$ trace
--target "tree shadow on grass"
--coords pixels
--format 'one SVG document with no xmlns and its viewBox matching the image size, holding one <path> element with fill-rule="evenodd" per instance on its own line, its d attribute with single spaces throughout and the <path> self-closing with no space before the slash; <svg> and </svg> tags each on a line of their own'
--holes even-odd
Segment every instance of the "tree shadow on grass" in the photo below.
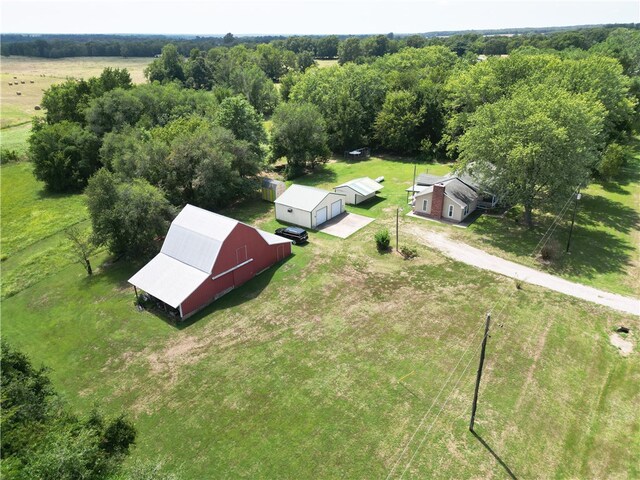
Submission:
<svg viewBox="0 0 640 480">
<path fill-rule="evenodd" d="M 325 183 L 335 183 L 337 180 L 337 174 L 333 170 L 329 168 L 325 165 L 321 165 L 314 170 L 304 175 L 292 179 L 294 184 L 298 184 L 302 185 L 313 186 L 319 185 Z"/>
<path fill-rule="evenodd" d="M 502 217 L 498 217 L 482 216 L 471 225 L 469 229 L 485 243 L 501 250 L 507 252 L 520 256 L 530 256 L 547 228 L 546 223 L 540 225 L 533 229 L 527 228 L 518 221 L 519 214 L 513 213 L 508 216 Z"/>
<path fill-rule="evenodd" d="M 563 256 L 557 264 L 549 267 L 550 273 L 564 274 L 591 279 L 599 275 L 624 272 L 625 268 L 632 260 L 635 250 L 631 244 L 605 231 L 593 229 L 586 229 L 575 225 L 571 238 L 570 255 L 564 254 L 569 234 L 567 230 L 556 237 L 562 248 Z"/>
<path fill-rule="evenodd" d="M 621 232 L 628 234 L 631 230 L 640 228 L 640 214 L 635 210 L 618 202 L 609 199 L 602 196 L 596 196 L 585 194 L 580 201 L 578 208 L 578 214 L 576 220 L 578 224 L 595 227 L 599 224 L 609 227 Z"/>
<path fill-rule="evenodd" d="M 259 196 L 257 195 L 244 200 L 224 209 L 220 210 L 218 213 L 251 225 L 254 222 L 270 213 L 274 208 L 274 203 L 269 201 L 264 200 Z"/>
<path fill-rule="evenodd" d="M 349 205 L 353 208 L 359 210 L 369 210 L 379 204 L 387 200 L 386 197 L 380 196 L 374 196 L 374 197 L 356 205 Z"/>
<path fill-rule="evenodd" d="M 51 191 L 45 187 L 38 189 L 36 194 L 38 199 L 41 200 L 49 199 L 51 200 L 68 198 L 69 197 L 77 197 L 82 195 L 82 192 L 55 192 Z"/>
<path fill-rule="evenodd" d="M 472 430 L 471 433 L 485 448 L 496 460 L 503 468 L 508 476 L 513 480 L 517 480 L 517 478 L 513 472 L 507 464 L 503 460 L 491 447 L 477 432 Z"/>
</svg>

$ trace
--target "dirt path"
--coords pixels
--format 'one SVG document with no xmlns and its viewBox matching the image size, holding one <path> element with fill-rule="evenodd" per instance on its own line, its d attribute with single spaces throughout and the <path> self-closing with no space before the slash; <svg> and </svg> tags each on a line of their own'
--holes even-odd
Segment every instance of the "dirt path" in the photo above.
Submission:
<svg viewBox="0 0 640 480">
<path fill-rule="evenodd" d="M 479 249 L 451 239 L 444 234 L 431 231 L 417 225 L 408 228 L 426 246 L 438 249 L 446 255 L 453 259 L 481 269 L 487 270 L 532 284 L 537 285 L 571 296 L 602 305 L 627 313 L 640 316 L 640 299 L 627 297 L 607 292 L 566 280 L 489 254 Z"/>
</svg>

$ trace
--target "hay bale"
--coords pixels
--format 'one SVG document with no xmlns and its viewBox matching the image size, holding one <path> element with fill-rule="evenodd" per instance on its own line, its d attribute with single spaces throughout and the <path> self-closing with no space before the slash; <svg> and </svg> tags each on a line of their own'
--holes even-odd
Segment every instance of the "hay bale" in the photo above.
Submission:
<svg viewBox="0 0 640 480">
<path fill-rule="evenodd" d="M 36 82 L 34 80 L 30 80 L 30 83 L 33 84 Z"/>
<path fill-rule="evenodd" d="M 38 105 L 37 105 L 33 108 L 36 110 L 41 110 L 41 107 Z"/>
<path fill-rule="evenodd" d="M 12 82 L 8 82 L 8 85 L 11 86 L 14 84 Z"/>
<path fill-rule="evenodd" d="M 15 79 L 17 79 L 17 76 L 12 77 Z"/>
<path fill-rule="evenodd" d="M 19 96 L 22 94 L 20 93 L 22 92 L 18 91 L 15 93 Z"/>
<path fill-rule="evenodd" d="M 25 84 L 25 81 L 23 80 L 19 83 L 24 84 Z"/>
</svg>

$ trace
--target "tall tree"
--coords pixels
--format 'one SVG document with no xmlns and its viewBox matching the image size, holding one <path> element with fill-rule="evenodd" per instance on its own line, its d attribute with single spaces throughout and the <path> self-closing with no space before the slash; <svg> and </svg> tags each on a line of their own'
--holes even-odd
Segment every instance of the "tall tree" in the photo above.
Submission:
<svg viewBox="0 0 640 480">
<path fill-rule="evenodd" d="M 112 254 L 129 258 L 143 258 L 156 252 L 158 247 L 157 239 L 165 234 L 175 212 L 160 190 L 141 179 L 135 179 L 131 182 L 120 182 L 114 174 L 102 168 L 90 180 L 86 190 L 88 210 L 90 214 L 94 235 L 94 242 L 98 245 L 106 245 Z"/>
<path fill-rule="evenodd" d="M 556 86 L 543 85 L 532 88 L 525 86 L 517 89 L 512 96 L 481 107 L 468 119 L 470 125 L 460 140 L 460 168 L 472 171 L 507 202 L 524 206 L 524 222 L 532 228 L 534 208 L 548 206 L 560 197 L 566 197 L 581 181 L 585 181 L 591 169 L 595 168 L 598 161 L 599 137 L 603 126 L 602 119 L 604 108 L 587 96 L 572 94 Z"/>
<path fill-rule="evenodd" d="M 167 44 L 162 48 L 162 52 L 159 58 L 155 59 L 145 70 L 145 75 L 150 82 L 157 81 L 161 83 L 171 82 L 177 80 L 181 82 L 185 82 L 184 65 L 184 60 L 175 45 L 171 44 Z"/>
<path fill-rule="evenodd" d="M 420 128 L 425 121 L 426 108 L 421 103 L 415 92 L 403 91 L 393 91 L 388 93 L 382 108 L 376 117 L 375 128 L 375 135 L 382 146 L 392 151 L 403 153 L 412 153 L 418 150 L 422 141 Z"/>
<path fill-rule="evenodd" d="M 29 156 L 34 166 L 34 174 L 38 180 L 44 181 L 48 189 L 54 192 L 79 191 L 86 185 L 88 179 L 100 166 L 98 151 L 100 143 L 96 135 L 77 124 L 67 121 L 51 124 L 34 121 L 33 131 L 28 141 L 29 145 Z"/>
<path fill-rule="evenodd" d="M 330 154 L 327 144 L 328 140 L 325 122 L 319 110 L 315 105 L 306 103 L 300 104 L 287 103 L 280 105 L 274 114 L 271 136 L 273 156 L 275 160 L 282 157 L 287 157 L 287 174 L 290 178 L 299 175 L 308 167 L 312 169 L 318 164 L 326 161 Z"/>
<path fill-rule="evenodd" d="M 1 404 L 2 410 L 1 465 L 3 478 L 34 479 L 77 479 L 98 480 L 113 478 L 120 473 L 122 464 L 129 451 L 130 446 L 135 442 L 136 432 L 133 424 L 122 415 L 110 420 L 94 410 L 85 418 L 79 418 L 69 411 L 53 389 L 45 367 L 34 368 L 27 356 L 2 341 L 0 348 L 0 359 L 2 366 L 0 373 L 2 389 Z"/>
<path fill-rule="evenodd" d="M 349 62 L 357 62 L 361 59 L 363 55 L 363 51 L 360 38 L 355 37 L 349 37 L 342 42 L 339 46 L 338 50 L 339 62 L 342 65 Z"/>
<path fill-rule="evenodd" d="M 321 69 L 310 69 L 303 75 L 291 90 L 290 101 L 301 103 L 313 103 L 319 109 L 327 123 L 327 130 L 330 148 L 335 150 L 360 147 L 367 144 L 373 136 L 373 126 L 377 114 L 382 107 L 386 92 L 386 84 L 373 66 L 349 64 L 344 66 Z"/>
<path fill-rule="evenodd" d="M 261 147 L 267 141 L 267 137 L 261 117 L 247 100 L 241 96 L 233 96 L 222 101 L 216 113 L 215 121 L 219 125 L 231 131 L 238 140 L 243 140 L 249 142 L 256 154 L 262 156 L 263 154 Z"/>
</svg>

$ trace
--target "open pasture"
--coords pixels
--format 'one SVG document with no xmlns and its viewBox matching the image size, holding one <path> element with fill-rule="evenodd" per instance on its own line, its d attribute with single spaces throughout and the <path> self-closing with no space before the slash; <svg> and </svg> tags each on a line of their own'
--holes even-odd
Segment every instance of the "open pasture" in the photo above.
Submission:
<svg viewBox="0 0 640 480">
<path fill-rule="evenodd" d="M 29 122 L 32 116 L 42 114 L 42 110 L 36 111 L 35 106 L 40 104 L 42 92 L 55 83 L 59 83 L 69 78 L 88 78 L 100 75 L 104 68 L 127 68 L 134 83 L 141 83 L 145 81 L 143 70 L 153 60 L 149 58 L 93 57 L 86 57 L 55 59 L 46 59 L 22 57 L 3 57 L 0 63 L 1 98 L 0 125 L 3 129 L 7 127 Z"/>
</svg>

